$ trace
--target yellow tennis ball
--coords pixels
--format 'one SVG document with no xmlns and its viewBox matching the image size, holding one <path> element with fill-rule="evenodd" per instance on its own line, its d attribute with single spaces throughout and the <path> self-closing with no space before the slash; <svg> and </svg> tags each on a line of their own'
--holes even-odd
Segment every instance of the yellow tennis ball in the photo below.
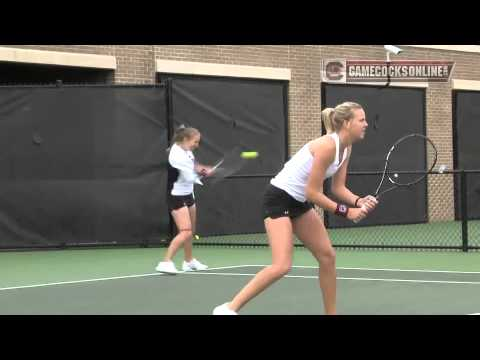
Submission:
<svg viewBox="0 0 480 360">
<path fill-rule="evenodd" d="M 245 159 L 250 159 L 257 158 L 258 156 L 258 152 L 252 151 L 246 151 L 241 153 L 241 157 Z"/>
<path fill-rule="evenodd" d="M 195 237 L 196 240 L 200 239 L 199 235 L 196 234 Z"/>
</svg>

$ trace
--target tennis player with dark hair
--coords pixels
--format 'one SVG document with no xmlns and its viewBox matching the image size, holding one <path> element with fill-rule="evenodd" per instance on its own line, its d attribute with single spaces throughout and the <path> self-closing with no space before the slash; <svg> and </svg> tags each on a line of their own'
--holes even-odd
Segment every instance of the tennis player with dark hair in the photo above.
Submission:
<svg viewBox="0 0 480 360">
<path fill-rule="evenodd" d="M 273 283 L 288 273 L 291 269 L 293 250 L 293 234 L 295 234 L 311 252 L 319 264 L 319 280 L 323 298 L 325 314 L 336 314 L 336 254 L 322 220 L 314 208 L 314 204 L 329 212 L 353 221 L 360 221 L 377 206 L 377 200 L 372 196 L 361 197 L 352 193 L 346 186 L 347 167 L 353 144 L 364 139 L 365 133 L 368 126 L 363 108 L 357 103 L 345 102 L 333 109 L 329 108 L 322 111 L 322 120 L 327 130 L 327 134 L 311 141 L 303 146 L 284 166 L 282 170 L 272 179 L 265 193 L 263 206 L 265 227 L 272 253 L 272 264 L 261 270 L 231 301 L 218 306 L 213 311 L 213 315 L 236 315 L 243 306 Z M 337 203 L 323 193 L 323 184 L 325 179 L 332 177 L 332 192 L 341 202 Z"/>
<path fill-rule="evenodd" d="M 184 261 L 182 267 L 182 271 L 189 271 L 204 270 L 209 267 L 201 263 L 192 256 L 192 249 L 193 235 L 195 234 L 196 218 L 196 209 L 194 195 L 194 183 L 203 184 L 200 180 L 200 176 L 210 176 L 212 171 L 211 167 L 196 163 L 194 156 L 192 151 L 198 148 L 200 143 L 201 135 L 197 129 L 189 127 L 180 127 L 175 133 L 172 146 L 171 146 L 168 159 L 169 166 L 168 191 L 168 206 L 177 227 L 178 233 L 171 242 L 168 248 L 163 261 L 159 262 L 156 270 L 163 273 L 174 274 L 179 273 L 172 260 L 179 248 L 183 246 L 184 250 Z"/>
</svg>

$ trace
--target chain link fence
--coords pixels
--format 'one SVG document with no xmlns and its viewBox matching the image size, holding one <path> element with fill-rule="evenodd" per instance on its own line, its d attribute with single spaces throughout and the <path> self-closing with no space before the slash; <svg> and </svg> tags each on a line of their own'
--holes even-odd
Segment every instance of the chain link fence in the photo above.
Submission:
<svg viewBox="0 0 480 360">
<path fill-rule="evenodd" d="M 356 224 L 349 222 L 343 222 L 339 225 L 332 225 L 331 214 L 324 214 L 323 210 L 317 208 L 319 215 L 329 221 L 325 221 L 331 241 L 335 247 L 341 247 L 365 249 L 437 249 L 463 251 L 476 250 L 480 249 L 480 170 L 435 172 L 428 174 L 423 184 L 415 185 L 426 189 L 422 194 L 423 198 L 408 203 L 400 209 L 396 208 L 395 197 L 381 199 L 384 203 L 382 208 L 377 208 L 369 217 L 368 222 Z M 205 237 L 200 236 L 195 245 L 247 246 L 268 246 L 268 240 L 265 233 L 250 233 L 247 228 L 244 234 L 221 234 Z M 412 223 L 382 223 L 380 219 L 396 219 L 400 213 L 412 211 L 420 205 L 424 210 L 421 217 Z M 352 173 L 349 178 L 367 179 L 371 183 L 372 173 Z M 409 191 L 419 191 L 408 188 L 395 191 L 397 197 L 408 196 Z M 294 246 L 303 246 L 300 240 L 295 237 Z M 382 174 L 378 172 L 377 177 Z"/>
</svg>

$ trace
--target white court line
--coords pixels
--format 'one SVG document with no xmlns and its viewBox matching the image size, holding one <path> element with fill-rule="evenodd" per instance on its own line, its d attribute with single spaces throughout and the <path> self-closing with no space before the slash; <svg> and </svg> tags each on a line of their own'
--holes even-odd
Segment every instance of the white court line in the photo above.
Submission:
<svg viewBox="0 0 480 360">
<path fill-rule="evenodd" d="M 413 269 L 400 269 L 378 268 L 370 268 L 348 267 L 338 267 L 336 269 L 345 270 L 349 270 L 372 271 L 381 271 L 404 272 L 414 272 L 437 273 L 445 273 L 466 274 L 480 274 L 480 271 L 461 271 L 439 270 Z M 318 266 L 292 266 L 292 268 L 305 268 L 318 269 Z M 245 265 L 245 267 L 264 267 L 270 265 Z"/>
<path fill-rule="evenodd" d="M 131 275 L 111 277 L 98 278 L 81 280 L 68 281 L 47 283 L 28 285 L 9 287 L 0 288 L 0 291 L 19 289 L 40 287 L 53 286 L 58 285 L 73 284 L 91 282 L 111 280 L 131 278 L 135 278 L 153 276 L 166 275 L 170 276 L 170 275 L 158 272 L 154 272 L 156 273 L 151 273 Z M 234 268 L 243 267 L 243 265 L 238 265 L 236 266 L 229 266 L 212 268 L 207 270 L 215 270 L 230 269 Z M 186 273 L 179 270 L 179 274 Z"/>
<path fill-rule="evenodd" d="M 465 274 L 480 274 L 480 272 L 478 271 L 461 271 L 439 270 L 434 270 L 418 269 L 420 270 L 414 269 L 393 269 L 371 268 L 366 268 L 344 267 L 339 267 L 336 269 L 349 270 L 354 270 L 375 271 L 382 271 L 403 272 L 415 272 L 436 273 L 444 273 Z"/>
<path fill-rule="evenodd" d="M 169 275 L 164 273 L 154 272 L 156 273 L 151 273 L 131 275 L 90 279 L 70 281 L 57 282 L 8 287 L 0 288 L 0 291 L 50 286 L 82 283 L 112 280 L 143 277 L 165 275 Z M 458 281 L 446 281 L 424 280 L 389 279 L 363 278 L 354 278 L 338 277 L 339 280 L 353 280 L 374 281 L 397 282 L 431 283 L 462 284 L 480 284 L 480 282 Z M 179 274 L 186 274 L 205 275 L 209 274 L 214 275 L 245 276 L 253 276 L 256 274 L 232 273 L 219 273 L 209 272 L 212 270 L 218 270 L 248 267 L 265 267 L 270 265 L 233 265 L 235 266 L 230 266 L 211 268 L 201 272 L 186 272 L 180 271 Z M 393 269 L 358 268 L 344 268 L 340 267 L 336 269 L 354 270 L 377 271 L 400 271 L 423 272 L 464 273 L 480 273 L 480 272 L 441 271 L 419 270 Z M 287 278 L 297 278 L 316 279 L 317 276 L 286 275 Z M 292 266 L 292 268 L 310 268 L 315 269 L 319 267 L 315 266 Z"/>
<path fill-rule="evenodd" d="M 347 280 L 351 280 L 370 281 L 374 281 L 395 282 L 402 282 L 423 283 L 431 283 L 452 284 L 469 284 L 480 285 L 480 282 L 468 281 L 451 281 L 429 280 L 421 280 L 399 279 L 389 279 L 367 278 L 352 278 L 340 277 L 336 279 Z"/>
<path fill-rule="evenodd" d="M 480 313 L 472 313 L 470 314 L 466 314 L 469 315 L 480 315 Z"/>
<path fill-rule="evenodd" d="M 465 281 L 451 281 L 429 280 L 424 280 L 402 279 L 394 279 L 372 278 L 363 278 L 341 277 L 337 277 L 337 280 L 349 280 L 372 281 L 397 282 L 427 283 L 455 284 L 471 284 L 480 285 L 480 280 L 479 282 Z M 185 275 L 209 275 L 232 276 L 253 276 L 256 274 L 238 273 L 230 273 L 200 272 L 189 272 Z M 311 276 L 289 275 L 285 275 L 284 278 L 296 278 L 313 279 L 317 279 L 317 276 Z"/>
</svg>

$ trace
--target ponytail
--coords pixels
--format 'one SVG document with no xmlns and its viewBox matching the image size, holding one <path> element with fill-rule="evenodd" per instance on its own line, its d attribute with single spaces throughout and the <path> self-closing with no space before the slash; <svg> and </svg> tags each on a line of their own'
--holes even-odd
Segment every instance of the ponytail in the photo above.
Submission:
<svg viewBox="0 0 480 360">
<path fill-rule="evenodd" d="M 335 111 L 333 108 L 325 108 L 321 113 L 321 119 L 324 126 L 326 130 L 327 134 L 331 133 L 335 131 L 333 124 L 333 118 Z"/>
</svg>

